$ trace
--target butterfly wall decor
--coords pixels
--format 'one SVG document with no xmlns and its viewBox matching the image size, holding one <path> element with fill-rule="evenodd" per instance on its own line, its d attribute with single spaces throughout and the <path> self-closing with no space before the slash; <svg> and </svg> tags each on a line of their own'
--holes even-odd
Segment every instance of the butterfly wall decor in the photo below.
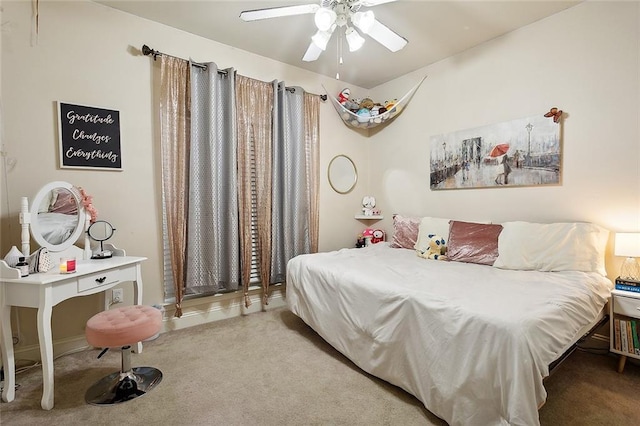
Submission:
<svg viewBox="0 0 640 426">
<path fill-rule="evenodd" d="M 563 111 L 555 107 L 552 107 L 549 112 L 545 113 L 544 116 L 548 118 L 553 117 L 553 122 L 558 123 L 563 113 Z"/>
</svg>

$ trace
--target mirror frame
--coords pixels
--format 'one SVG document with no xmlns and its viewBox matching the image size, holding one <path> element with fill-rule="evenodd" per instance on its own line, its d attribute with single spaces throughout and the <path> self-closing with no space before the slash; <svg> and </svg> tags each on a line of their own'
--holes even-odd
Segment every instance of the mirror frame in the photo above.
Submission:
<svg viewBox="0 0 640 426">
<path fill-rule="evenodd" d="M 85 229 L 86 213 L 77 191 L 72 184 L 62 181 L 54 181 L 46 184 L 40 189 L 32 201 L 30 216 L 30 225 L 32 237 L 40 247 L 45 247 L 52 252 L 60 252 L 65 250 L 75 244 Z M 58 188 L 68 189 L 74 196 L 78 210 L 78 221 L 75 229 L 71 236 L 65 241 L 59 244 L 52 244 L 45 240 L 42 235 L 40 225 L 38 219 L 38 210 L 43 200 L 49 192 Z"/>
<path fill-rule="evenodd" d="M 114 231 L 115 233 L 116 228 L 113 227 L 111 223 L 105 220 L 97 220 L 94 222 L 88 227 L 87 232 L 90 238 L 95 241 L 99 242 L 103 242 L 108 240 L 113 237 Z M 111 232 L 103 239 L 99 239 L 92 235 L 91 233 L 91 229 L 98 223 L 103 223 L 109 226 Z"/>
<path fill-rule="evenodd" d="M 327 175 L 329 183 L 332 189 L 336 192 L 340 194 L 346 194 L 352 191 L 355 187 L 358 180 L 358 173 L 355 164 L 351 158 L 343 154 L 339 154 L 334 157 L 330 162 L 327 171 Z M 335 182 L 332 181 L 332 166 L 334 166 L 336 160 L 340 159 L 342 158 L 346 159 L 352 167 L 353 171 L 353 180 L 348 188 L 344 189 L 337 189 Z"/>
</svg>

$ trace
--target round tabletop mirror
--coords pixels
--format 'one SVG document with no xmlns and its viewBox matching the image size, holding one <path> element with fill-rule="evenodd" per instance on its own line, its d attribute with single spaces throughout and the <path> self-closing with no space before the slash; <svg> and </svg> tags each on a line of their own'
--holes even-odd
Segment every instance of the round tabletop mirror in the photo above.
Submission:
<svg viewBox="0 0 640 426">
<path fill-rule="evenodd" d="M 345 155 L 341 154 L 334 157 L 331 161 L 328 168 L 328 179 L 332 189 L 341 194 L 349 193 L 355 186 L 357 181 L 357 171 L 355 165 L 351 159 Z"/>
<path fill-rule="evenodd" d="M 84 229 L 86 214 L 77 191 L 69 182 L 56 181 L 44 185 L 33 199 L 30 213 L 31 219 L 31 231 L 34 239 L 41 247 L 45 247 L 52 252 L 59 252 L 68 248 L 76 242 Z"/>
<path fill-rule="evenodd" d="M 109 222 L 102 220 L 98 220 L 90 225 L 87 231 L 88 234 L 91 239 L 100 243 L 100 248 L 99 252 L 93 254 L 91 258 L 94 259 L 101 259 L 108 258 L 112 257 L 112 252 L 109 250 L 104 250 L 103 242 L 109 239 L 113 236 L 115 229 Z"/>
</svg>

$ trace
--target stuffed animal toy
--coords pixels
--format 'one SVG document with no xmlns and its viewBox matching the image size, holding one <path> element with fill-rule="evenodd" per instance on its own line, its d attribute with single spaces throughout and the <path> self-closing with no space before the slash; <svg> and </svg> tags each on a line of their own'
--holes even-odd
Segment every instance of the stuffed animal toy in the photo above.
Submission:
<svg viewBox="0 0 640 426">
<path fill-rule="evenodd" d="M 428 259 L 437 260 L 447 260 L 447 257 L 445 256 L 446 250 L 446 244 L 445 240 L 440 235 L 430 234 L 429 237 L 430 238 L 428 247 L 424 248 L 418 248 L 416 251 L 418 256 Z"/>
<path fill-rule="evenodd" d="M 357 118 L 358 122 L 363 123 L 364 123 L 368 122 L 371 117 L 370 109 L 362 108 L 357 111 Z"/>
<path fill-rule="evenodd" d="M 373 101 L 369 98 L 364 98 L 360 103 L 359 105 L 360 109 L 364 108 L 368 110 L 371 110 L 374 106 L 375 105 Z"/>
<path fill-rule="evenodd" d="M 375 231 L 371 228 L 366 228 L 362 233 L 361 235 L 364 247 L 369 246 L 373 237 L 373 232 Z"/>
<path fill-rule="evenodd" d="M 392 109 L 397 103 L 398 102 L 397 99 L 393 99 L 391 100 L 385 101 L 385 107 L 387 111 Z"/>
<path fill-rule="evenodd" d="M 338 98 L 339 103 L 343 105 L 349 100 L 350 94 L 350 90 L 349 88 L 345 88 L 339 93 Z"/>
<path fill-rule="evenodd" d="M 373 210 L 376 205 L 375 197 L 371 196 L 364 196 L 362 202 L 363 208 L 362 210 L 364 215 L 367 216 L 372 216 L 373 214 Z"/>
<path fill-rule="evenodd" d="M 355 113 L 357 113 L 357 112 L 360 108 L 361 99 L 356 97 L 357 98 L 351 98 L 345 103 L 344 107 L 350 110 Z"/>
<path fill-rule="evenodd" d="M 374 230 L 371 228 L 366 228 L 362 233 L 362 237 L 365 238 L 372 238 Z"/>
<path fill-rule="evenodd" d="M 381 229 L 376 229 L 375 231 L 374 229 L 372 236 L 371 243 L 375 244 L 376 243 L 383 242 L 384 240 L 384 231 L 380 230 Z"/>
<path fill-rule="evenodd" d="M 357 112 L 357 111 L 359 108 L 359 102 L 358 104 L 355 100 L 347 99 L 343 105 L 343 107 L 353 112 Z"/>
<path fill-rule="evenodd" d="M 379 104 L 375 104 L 371 109 L 370 112 L 372 117 L 374 117 L 378 116 L 380 112 L 379 112 L 381 107 Z"/>
</svg>

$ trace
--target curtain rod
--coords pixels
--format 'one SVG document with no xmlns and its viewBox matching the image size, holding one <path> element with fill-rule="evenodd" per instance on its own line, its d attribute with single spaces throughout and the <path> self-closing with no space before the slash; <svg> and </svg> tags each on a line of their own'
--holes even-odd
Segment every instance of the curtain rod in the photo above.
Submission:
<svg viewBox="0 0 640 426">
<path fill-rule="evenodd" d="M 143 55 L 148 56 L 152 56 L 155 62 L 158 56 L 166 56 L 184 60 L 184 59 L 155 50 L 151 48 L 146 44 L 142 46 L 142 51 Z M 204 64 L 190 61 L 191 65 L 202 69 L 206 69 L 208 67 Z M 322 101 L 327 101 L 327 95 L 325 94 L 323 95 L 318 95 Z M 285 91 L 286 90 L 293 93 L 296 89 L 292 87 L 285 87 Z M 218 73 L 227 74 L 226 70 L 218 70 Z"/>
<path fill-rule="evenodd" d="M 143 55 L 148 56 L 152 56 L 155 62 L 158 56 L 163 56 L 172 57 L 177 59 L 186 60 L 181 58 L 161 52 L 157 50 L 152 49 L 146 44 L 142 46 L 142 51 Z M 191 65 L 202 69 L 206 69 L 208 67 L 204 64 L 198 63 L 197 62 L 189 61 Z M 218 70 L 219 73 L 226 74 L 226 71 L 222 70 Z"/>
</svg>

